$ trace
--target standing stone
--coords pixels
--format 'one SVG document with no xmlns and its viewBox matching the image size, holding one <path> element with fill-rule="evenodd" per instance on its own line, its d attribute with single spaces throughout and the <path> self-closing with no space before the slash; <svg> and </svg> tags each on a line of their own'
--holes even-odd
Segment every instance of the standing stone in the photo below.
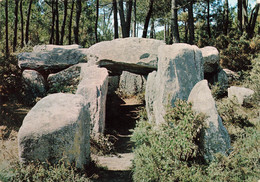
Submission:
<svg viewBox="0 0 260 182">
<path fill-rule="evenodd" d="M 219 52 L 216 48 L 211 46 L 208 46 L 200 49 L 202 53 L 202 55 L 204 62 L 204 73 L 210 73 L 217 72 L 219 67 L 219 63 L 220 59 Z"/>
<path fill-rule="evenodd" d="M 145 97 L 152 99 L 145 102 L 153 103 L 153 106 L 149 106 L 150 108 L 152 107 L 153 113 L 155 117 L 155 122 L 158 124 L 164 122 L 164 116 L 166 112 L 166 108 L 168 104 L 174 106 L 174 103 L 177 98 L 184 100 L 187 100 L 190 92 L 196 83 L 203 79 L 203 61 L 201 52 L 198 47 L 180 43 L 181 44 L 177 44 L 160 46 L 158 51 L 159 55 L 158 70 L 156 76 L 148 76 L 148 82 L 152 83 L 153 87 L 151 84 L 147 84 L 146 91 L 149 94 L 155 94 L 155 95 Z M 150 81 L 149 79 L 155 79 L 155 81 Z"/>
<path fill-rule="evenodd" d="M 42 75 L 36 71 L 32 70 L 24 70 L 22 74 L 24 87 L 25 91 L 25 102 L 29 104 L 34 102 L 35 101 L 37 97 L 44 97 L 46 94 L 45 81 Z"/>
<path fill-rule="evenodd" d="M 204 131 L 202 142 L 202 147 L 204 151 L 204 157 L 206 161 L 210 161 L 214 159 L 214 154 L 218 153 L 219 152 L 226 155 L 228 154 L 231 146 L 230 145 L 230 138 L 226 129 L 223 125 L 221 117 L 219 116 L 217 111 L 216 104 L 211 93 L 210 89 L 209 89 L 207 80 L 202 80 L 194 86 L 189 96 L 188 101 L 192 103 L 192 107 L 196 112 L 205 114 L 206 118 L 205 122 L 206 126 L 205 130 Z"/>
<path fill-rule="evenodd" d="M 251 97 L 254 93 L 254 91 L 250 89 L 242 87 L 232 86 L 229 88 L 228 89 L 228 96 L 231 100 L 234 96 L 237 98 L 239 104 L 242 105 L 243 105 L 246 99 Z"/>
<path fill-rule="evenodd" d="M 60 94 L 53 94 L 46 97 L 39 101 L 29 112 L 26 116 L 20 129 L 18 134 L 19 152 L 19 157 L 20 161 L 24 162 L 39 161 L 44 162 L 48 161 L 54 164 L 58 162 L 62 159 L 71 163 L 75 163 L 77 168 L 84 168 L 84 166 L 89 164 L 90 160 L 90 129 L 89 125 L 90 119 L 88 109 L 89 105 L 82 96 L 70 94 L 58 93 Z"/>
<path fill-rule="evenodd" d="M 156 95 L 157 97 L 156 89 L 157 91 L 155 84 L 156 86 L 156 76 L 157 72 L 155 71 L 154 71 L 148 75 L 146 86 L 145 101 L 146 108 L 148 119 L 151 122 L 155 122 L 154 107 L 154 103 L 156 100 Z"/>
<path fill-rule="evenodd" d="M 106 69 L 104 68 L 100 68 L 96 66 L 91 66 L 85 65 L 83 66 L 82 67 L 81 76 L 81 80 L 78 86 L 76 93 L 76 95 L 82 95 L 89 104 L 90 102 L 89 114 L 90 112 L 91 124 L 90 122 L 91 133 L 95 136 L 97 136 L 104 133 L 105 125 L 106 100 L 108 88 L 108 73 Z"/>
<path fill-rule="evenodd" d="M 120 76 L 109 76 L 108 79 L 108 93 L 106 94 L 110 95 L 113 94 L 118 90 L 119 86 L 119 84 Z"/>
<path fill-rule="evenodd" d="M 135 74 L 125 71 L 123 71 L 122 75 L 120 77 L 119 88 L 120 92 L 121 92 L 126 95 L 136 95 L 145 91 L 146 79 L 145 80 L 144 76 Z"/>
<path fill-rule="evenodd" d="M 55 74 L 50 74 L 47 79 L 49 90 L 48 92 L 51 93 L 66 92 L 75 93 L 76 90 L 80 80 L 81 66 L 88 63 L 79 63 Z"/>
</svg>

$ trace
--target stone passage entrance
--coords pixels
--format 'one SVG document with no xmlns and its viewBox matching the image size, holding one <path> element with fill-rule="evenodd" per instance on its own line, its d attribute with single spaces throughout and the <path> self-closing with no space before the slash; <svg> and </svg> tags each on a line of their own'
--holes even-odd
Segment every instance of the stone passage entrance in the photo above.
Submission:
<svg viewBox="0 0 260 182">
<path fill-rule="evenodd" d="M 105 130 L 105 134 L 114 135 L 117 139 L 115 143 L 115 150 L 116 154 L 109 156 L 97 156 L 98 164 L 108 169 L 100 171 L 99 177 L 96 181 L 132 181 L 131 172 L 130 167 L 131 169 L 132 164 L 131 160 L 133 159 L 133 155 L 132 150 L 133 145 L 130 140 L 131 134 L 129 130 L 134 129 L 136 122 L 138 118 L 138 109 L 144 105 L 137 98 L 133 97 L 125 99 L 121 98 L 117 94 L 112 94 L 107 97 L 106 125 Z"/>
</svg>

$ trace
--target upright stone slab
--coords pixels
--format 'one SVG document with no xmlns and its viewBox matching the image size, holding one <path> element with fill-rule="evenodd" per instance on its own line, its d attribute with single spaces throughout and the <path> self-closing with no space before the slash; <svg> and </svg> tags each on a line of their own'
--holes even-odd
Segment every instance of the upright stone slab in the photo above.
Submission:
<svg viewBox="0 0 260 182">
<path fill-rule="evenodd" d="M 146 80 L 143 75 L 139 75 L 125 71 L 124 70 L 121 76 L 120 75 L 119 89 L 121 92 L 127 95 L 136 95 L 145 91 Z"/>
<path fill-rule="evenodd" d="M 81 66 L 88 63 L 79 63 L 59 72 L 55 74 L 50 74 L 47 79 L 49 91 L 48 91 L 49 93 L 66 92 L 74 93 L 75 92 L 80 81 Z"/>
<path fill-rule="evenodd" d="M 145 97 L 153 100 L 147 101 L 154 104 L 148 107 L 153 108 L 151 114 L 154 114 L 155 118 L 155 122 L 158 124 L 164 122 L 164 116 L 166 112 L 166 108 L 168 104 L 173 106 L 175 101 L 177 98 L 187 100 L 190 92 L 196 83 L 203 79 L 203 61 L 201 52 L 198 47 L 180 43 L 181 44 L 166 45 L 160 46 L 158 51 L 159 55 L 158 68 L 156 76 L 152 76 L 148 77 L 148 82 L 153 83 L 152 87 L 150 83 L 146 88 L 146 93 L 155 95 Z M 155 79 L 154 81 L 150 81 L 149 79 Z"/>
<path fill-rule="evenodd" d="M 89 124 L 90 120 L 88 109 L 89 105 L 83 97 L 79 95 L 67 94 L 60 93 L 58 94 L 53 94 L 46 97 L 39 101 L 29 112 L 24 119 L 22 126 L 19 131 L 18 135 L 19 151 L 19 157 L 20 161 L 24 162 L 39 161 L 44 162 L 48 161 L 52 163 L 56 163 L 62 159 L 66 160 L 71 163 L 75 163 L 77 168 L 84 168 L 84 166 L 89 164 L 90 160 L 90 128 Z"/>
<path fill-rule="evenodd" d="M 96 136 L 100 134 L 104 133 L 105 125 L 106 100 L 108 88 L 108 73 L 106 69 L 104 68 L 100 68 L 96 66 L 92 66 L 84 65 L 86 66 L 82 66 L 81 76 L 81 80 L 79 85 L 78 86 L 77 90 L 76 95 L 82 95 L 85 99 L 86 101 L 90 103 L 89 114 L 90 112 L 91 124 L 91 133 Z"/>
<path fill-rule="evenodd" d="M 210 161 L 214 159 L 214 154 L 218 153 L 219 152 L 226 155 L 229 153 L 230 145 L 230 138 L 226 129 L 223 125 L 221 117 L 218 114 L 215 102 L 211 93 L 210 89 L 209 89 L 207 80 L 202 80 L 194 86 L 189 96 L 188 101 L 192 103 L 192 107 L 196 112 L 200 113 L 204 113 L 206 116 L 206 127 L 207 127 L 204 131 L 203 139 L 202 141 L 202 145 L 204 152 L 204 156 L 205 160 Z"/>
<path fill-rule="evenodd" d="M 32 70 L 24 70 L 22 74 L 23 79 L 23 83 L 25 90 L 25 102 L 29 104 L 29 103 L 33 103 L 37 97 L 44 97 L 46 94 L 46 84 L 44 79 L 42 75 L 36 71 Z"/>
<path fill-rule="evenodd" d="M 148 75 L 146 86 L 145 99 L 145 103 L 148 119 L 151 122 L 155 122 L 154 104 L 154 103 L 156 100 L 157 93 L 156 90 L 157 90 L 155 84 L 156 86 L 156 76 L 157 72 L 155 71 L 154 71 Z"/>
<path fill-rule="evenodd" d="M 209 46 L 199 49 L 201 50 L 204 61 L 204 73 L 213 73 L 218 71 L 219 67 L 219 63 L 220 59 L 219 52 L 216 48 L 211 46 Z"/>
</svg>

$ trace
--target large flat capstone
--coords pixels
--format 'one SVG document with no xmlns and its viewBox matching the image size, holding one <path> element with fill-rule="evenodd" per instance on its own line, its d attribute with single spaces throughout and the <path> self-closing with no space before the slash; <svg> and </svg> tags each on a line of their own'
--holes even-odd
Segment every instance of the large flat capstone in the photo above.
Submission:
<svg viewBox="0 0 260 182">
<path fill-rule="evenodd" d="M 88 49 L 81 49 L 84 54 L 88 55 L 92 55 L 92 58 L 95 58 L 93 62 L 98 61 L 98 65 L 105 67 L 114 75 L 120 75 L 123 71 L 127 71 L 138 74 L 145 75 L 157 69 L 158 55 L 158 46 L 166 44 L 162 41 L 153 39 L 137 38 L 125 38 L 123 39 L 117 39 L 110 41 L 104 41 L 96 44 L 92 46 Z"/>
<path fill-rule="evenodd" d="M 79 50 L 80 46 L 78 45 L 58 46 L 60 45 L 42 45 L 40 46 L 36 46 L 34 47 L 32 52 L 25 52 L 18 55 L 18 64 L 21 69 L 28 69 L 35 70 L 41 73 L 45 76 L 46 74 L 46 76 L 51 73 L 56 73 L 80 62 L 84 62 L 83 59 L 85 56 Z"/>
</svg>

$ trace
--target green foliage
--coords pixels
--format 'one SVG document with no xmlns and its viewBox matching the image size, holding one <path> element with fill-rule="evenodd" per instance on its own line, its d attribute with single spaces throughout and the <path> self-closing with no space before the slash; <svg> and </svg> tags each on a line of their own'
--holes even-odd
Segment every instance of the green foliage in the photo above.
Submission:
<svg viewBox="0 0 260 182">
<path fill-rule="evenodd" d="M 215 181 L 219 182 L 222 181 L 235 181 L 239 182 L 246 181 L 258 181 L 260 178 L 260 167 L 259 154 L 260 142 L 259 144 L 260 136 L 259 126 L 258 129 L 254 128 L 248 128 L 242 133 L 237 136 L 237 141 L 233 145 L 233 150 L 228 157 L 218 154 L 216 157 L 215 161 L 212 162 L 207 169 L 208 179 L 204 181 Z"/>
<path fill-rule="evenodd" d="M 218 82 L 214 85 L 210 85 L 210 87 L 212 95 L 215 99 L 219 99 L 222 98 L 227 95 L 227 88 L 224 86 L 220 86 L 222 85 Z"/>
<path fill-rule="evenodd" d="M 18 66 L 18 61 L 15 55 L 11 55 L 7 58 L 8 57 L 0 57 L 0 96 L 4 96 L 9 97 L 14 96 L 14 94 L 18 96 L 22 93 L 22 82 L 21 71 Z"/>
<path fill-rule="evenodd" d="M 223 120 L 223 121 L 225 125 L 229 125 L 236 126 L 242 128 L 250 126 L 252 126 L 252 123 L 250 123 L 249 119 L 246 113 L 240 105 L 236 99 L 237 98 L 232 99 L 226 98 L 227 99 L 223 99 L 218 105 L 218 111 Z"/>
<path fill-rule="evenodd" d="M 55 165 L 51 165 L 47 163 L 42 163 L 38 162 L 38 163 L 22 165 L 23 164 L 17 164 L 15 169 L 14 170 L 14 176 L 10 179 L 13 181 L 65 181 L 78 181 L 82 182 L 85 181 L 89 181 L 89 180 L 84 173 L 80 172 L 74 167 L 67 164 L 61 161 L 60 163 Z"/>
<path fill-rule="evenodd" d="M 253 40 L 248 40 L 245 34 L 238 40 L 222 35 L 220 36 L 216 39 L 216 44 L 215 46 L 220 50 L 221 60 L 220 64 L 221 63 L 222 67 L 230 69 L 234 71 L 236 71 L 247 70 L 251 68 L 251 62 L 252 56 L 254 57 L 256 53 L 260 52 L 260 37 L 258 36 L 252 39 Z"/>
<path fill-rule="evenodd" d="M 244 84 L 245 86 L 250 88 L 254 90 L 255 92 L 251 100 L 251 102 L 253 105 L 257 105 L 260 101 L 260 73 L 260 54 L 258 54 L 258 55 L 252 62 L 252 67 L 253 67 L 251 71 Z"/>
<path fill-rule="evenodd" d="M 198 177 L 201 172 L 197 163 L 202 156 L 202 152 L 199 148 L 198 145 L 203 125 L 203 121 L 204 117 L 202 115 L 198 115 L 193 112 L 190 106 L 192 105 L 180 100 L 175 103 L 176 107 L 174 108 L 169 108 L 165 117 L 166 123 L 156 126 L 145 121 L 139 121 L 131 139 L 135 144 L 133 167 L 133 175 L 134 181 L 181 181 Z"/>
<path fill-rule="evenodd" d="M 116 142 L 117 138 L 111 135 L 109 135 L 103 136 L 105 135 L 101 134 L 98 136 L 91 136 L 90 142 L 91 144 L 91 152 L 92 154 L 101 155 L 107 155 L 115 153 L 114 143 Z"/>
</svg>

